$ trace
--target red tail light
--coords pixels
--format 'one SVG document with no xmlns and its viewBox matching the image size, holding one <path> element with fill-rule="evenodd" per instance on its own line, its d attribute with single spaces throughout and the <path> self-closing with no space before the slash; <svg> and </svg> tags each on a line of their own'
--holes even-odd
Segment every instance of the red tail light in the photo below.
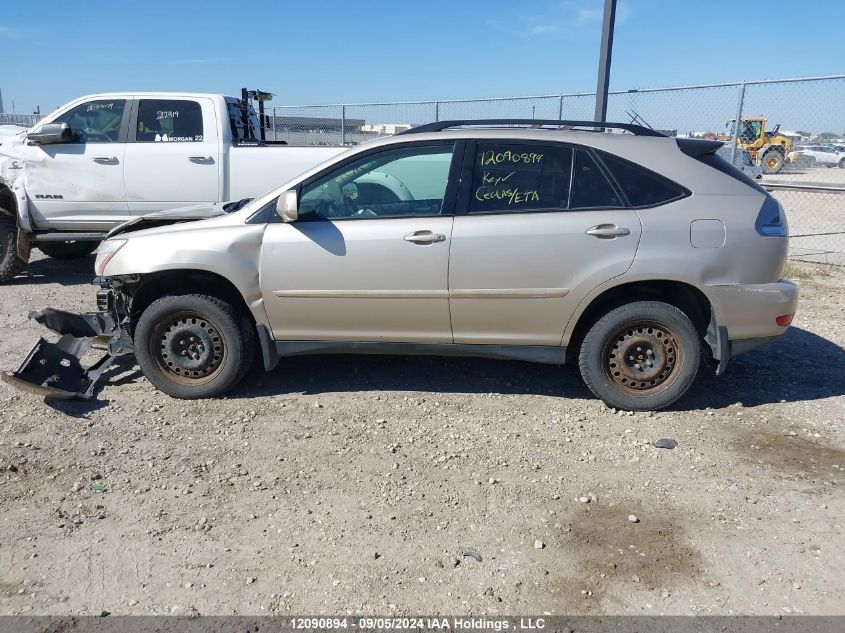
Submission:
<svg viewBox="0 0 845 633">
<path fill-rule="evenodd" d="M 776 317 L 776 321 L 777 325 L 782 326 L 788 326 L 791 324 L 794 314 L 787 314 Z"/>
</svg>

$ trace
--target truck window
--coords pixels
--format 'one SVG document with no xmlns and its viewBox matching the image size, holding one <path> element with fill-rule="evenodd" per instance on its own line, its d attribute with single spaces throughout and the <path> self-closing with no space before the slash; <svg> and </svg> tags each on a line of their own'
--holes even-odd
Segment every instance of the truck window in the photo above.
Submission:
<svg viewBox="0 0 845 633">
<path fill-rule="evenodd" d="M 257 115 L 252 107 L 248 107 L 246 117 L 240 100 L 227 100 L 227 104 L 229 119 L 233 140 L 235 142 L 243 140 L 255 140 L 259 138 L 259 123 Z"/>
<path fill-rule="evenodd" d="M 118 141 L 122 118 L 125 107 L 125 100 L 119 99 L 103 99 L 88 101 L 76 106 L 53 120 L 52 123 L 68 123 L 80 143 L 109 143 Z"/>
<path fill-rule="evenodd" d="M 136 137 L 136 142 L 199 142 L 203 140 L 203 123 L 201 107 L 197 101 L 184 100 L 141 99 L 139 104 Z"/>
</svg>

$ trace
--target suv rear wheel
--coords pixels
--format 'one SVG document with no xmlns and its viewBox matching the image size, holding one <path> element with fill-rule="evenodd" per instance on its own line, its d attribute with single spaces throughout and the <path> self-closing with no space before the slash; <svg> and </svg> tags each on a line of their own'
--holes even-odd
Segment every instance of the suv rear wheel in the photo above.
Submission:
<svg viewBox="0 0 845 633">
<path fill-rule="evenodd" d="M 700 360 L 700 341 L 695 326 L 681 310 L 667 303 L 652 301 L 637 301 L 613 309 L 596 322 L 586 334 L 580 349 L 579 365 L 582 376 L 589 389 L 609 406 L 629 410 L 656 410 L 669 406 L 683 396 L 696 377 Z"/>
<path fill-rule="evenodd" d="M 204 398 L 218 396 L 233 388 L 248 371 L 254 357 L 254 334 L 250 320 L 239 310 L 228 302 L 213 296 L 185 294 L 166 296 L 155 301 L 140 315 L 134 336 L 135 354 L 143 373 L 154 386 L 173 397 L 185 399 Z"/>
<path fill-rule="evenodd" d="M 75 259 L 87 256 L 95 250 L 100 243 L 96 241 L 59 241 L 57 242 L 41 242 L 37 243 L 38 248 L 46 255 L 55 259 Z"/>
</svg>

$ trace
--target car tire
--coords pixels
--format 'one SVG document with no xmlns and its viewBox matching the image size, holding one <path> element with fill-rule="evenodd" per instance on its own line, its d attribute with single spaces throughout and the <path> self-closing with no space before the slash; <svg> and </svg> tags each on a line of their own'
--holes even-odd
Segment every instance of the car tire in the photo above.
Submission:
<svg viewBox="0 0 845 633">
<path fill-rule="evenodd" d="M 599 319 L 588 331 L 582 342 L 579 353 L 579 369 L 588 389 L 609 406 L 620 409 L 637 411 L 662 409 L 674 403 L 686 393 L 697 375 L 701 356 L 701 339 L 694 325 L 686 314 L 673 305 L 656 301 L 635 301 L 611 310 Z"/>
<path fill-rule="evenodd" d="M 18 228 L 14 221 L 4 219 L 0 217 L 0 283 L 6 283 L 12 279 L 25 269 L 28 262 L 20 257 L 18 251 Z"/>
<path fill-rule="evenodd" d="M 98 241 L 79 240 L 81 241 L 74 241 L 42 242 L 37 243 L 38 248 L 46 255 L 51 258 L 61 260 L 82 258 L 92 253 L 99 245 Z"/>
<path fill-rule="evenodd" d="M 839 161 L 838 166 L 841 169 L 845 169 L 845 158 L 844 158 Z"/>
<path fill-rule="evenodd" d="M 208 398 L 222 395 L 234 387 L 249 371 L 255 356 L 255 338 L 254 327 L 244 311 L 217 297 L 197 294 L 167 295 L 151 303 L 143 312 L 138 320 L 134 338 L 135 354 L 142 372 L 155 387 L 174 398 L 187 399 Z"/>
</svg>

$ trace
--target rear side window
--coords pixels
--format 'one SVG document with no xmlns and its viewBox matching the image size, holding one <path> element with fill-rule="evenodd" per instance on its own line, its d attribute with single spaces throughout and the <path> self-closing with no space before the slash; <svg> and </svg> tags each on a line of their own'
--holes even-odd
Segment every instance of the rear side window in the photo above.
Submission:
<svg viewBox="0 0 845 633">
<path fill-rule="evenodd" d="M 613 155 L 603 152 L 597 152 L 632 206 L 637 207 L 652 206 L 669 202 L 686 196 L 687 192 L 684 188 L 645 168 Z"/>
<path fill-rule="evenodd" d="M 189 100 L 175 100 L 141 99 L 139 104 L 136 137 L 136 142 L 203 142 L 203 124 L 201 107 L 198 102 Z"/>
<path fill-rule="evenodd" d="M 570 205 L 571 209 L 604 208 L 623 208 L 624 204 L 603 172 L 591 154 L 583 150 L 577 150 L 575 158 L 572 193 Z"/>
<path fill-rule="evenodd" d="M 469 213 L 518 212 L 537 210 L 566 210 L 568 206 L 572 161 L 572 149 L 565 146 L 478 142 L 474 159 L 472 189 L 469 204 Z"/>
</svg>

